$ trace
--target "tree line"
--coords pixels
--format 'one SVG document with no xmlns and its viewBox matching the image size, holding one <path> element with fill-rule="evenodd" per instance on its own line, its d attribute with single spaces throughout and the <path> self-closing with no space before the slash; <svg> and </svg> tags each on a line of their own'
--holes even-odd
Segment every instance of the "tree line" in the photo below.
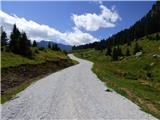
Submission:
<svg viewBox="0 0 160 120">
<path fill-rule="evenodd" d="M 4 45 L 8 52 L 9 51 L 10 51 L 16 54 L 22 55 L 23 56 L 30 57 L 32 56 L 32 52 L 31 47 L 38 47 L 37 43 L 34 39 L 33 43 L 31 43 L 31 40 L 29 40 L 25 32 L 20 32 L 16 25 L 16 24 L 13 25 L 13 29 L 10 35 L 10 41 L 7 37 L 7 33 L 4 31 L 2 25 L 1 28 L 1 45 L 3 49 L 4 47 Z M 53 50 L 56 51 L 61 51 L 61 50 L 58 46 L 57 44 L 50 44 L 49 42 L 48 48 Z"/>
<path fill-rule="evenodd" d="M 113 48 L 111 47 L 107 47 L 107 50 L 105 55 L 107 56 L 111 56 L 112 58 L 112 60 L 118 60 L 122 57 L 126 56 L 130 56 L 131 54 L 135 55 L 137 52 L 141 52 L 142 51 L 142 47 L 139 45 L 137 41 L 136 41 L 133 47 L 133 53 L 131 53 L 130 48 L 132 47 L 128 46 L 127 47 L 125 53 L 123 53 L 120 46 L 114 46 Z"/>
<path fill-rule="evenodd" d="M 3 46 L 7 46 L 8 51 L 10 51 L 16 54 L 18 54 L 29 57 L 32 55 L 32 52 L 30 48 L 31 47 L 31 43 L 27 36 L 25 32 L 20 32 L 16 25 L 14 23 L 13 29 L 10 36 L 10 40 L 7 38 L 7 34 L 6 33 L 3 29 L 3 27 L 1 27 L 1 45 Z"/>
<path fill-rule="evenodd" d="M 72 50 L 80 49 L 95 48 L 97 50 L 110 49 L 110 47 L 118 46 L 121 45 L 126 44 L 130 45 L 132 41 L 136 40 L 141 37 L 146 36 L 153 33 L 160 32 L 160 1 L 157 1 L 152 7 L 152 8 L 148 13 L 148 14 L 138 21 L 133 25 L 130 28 L 126 29 L 123 30 L 117 33 L 106 39 L 101 40 L 100 42 L 96 42 L 83 45 L 77 46 L 73 46 Z"/>
</svg>

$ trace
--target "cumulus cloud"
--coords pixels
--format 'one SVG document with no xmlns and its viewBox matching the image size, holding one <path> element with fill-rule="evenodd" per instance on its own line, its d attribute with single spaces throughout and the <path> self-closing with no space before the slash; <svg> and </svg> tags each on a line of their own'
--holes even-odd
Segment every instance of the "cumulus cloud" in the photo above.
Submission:
<svg viewBox="0 0 160 120">
<path fill-rule="evenodd" d="M 101 12 L 100 14 L 92 13 L 80 14 L 82 15 L 73 14 L 72 17 L 71 17 L 75 24 L 77 28 L 83 28 L 88 31 L 95 31 L 101 28 L 106 28 L 115 27 L 116 22 L 121 19 L 119 15 L 113 6 L 112 9 L 110 9 L 105 6 L 101 4 L 100 7 Z"/>
<path fill-rule="evenodd" d="M 72 32 L 64 32 L 64 33 L 59 31 L 54 28 L 50 27 L 47 25 L 40 24 L 31 20 L 27 20 L 24 18 L 16 17 L 18 16 L 14 15 L 12 16 L 0 10 L 0 14 L 1 24 L 9 35 L 12 29 L 14 23 L 15 24 L 16 24 L 18 28 L 22 31 L 25 31 L 30 39 L 33 40 L 38 40 L 36 41 L 45 40 L 54 40 L 54 42 L 62 43 L 65 44 L 76 45 L 85 44 L 91 42 L 97 41 L 99 40 L 88 33 L 85 33 L 80 30 L 75 28 Z"/>
<path fill-rule="evenodd" d="M 91 43 L 99 40 L 88 33 L 85 33 L 80 30 L 76 28 L 74 28 L 74 32 L 71 32 L 67 34 L 68 40 L 69 38 L 71 43 L 71 41 L 76 45 L 82 44 Z"/>
</svg>

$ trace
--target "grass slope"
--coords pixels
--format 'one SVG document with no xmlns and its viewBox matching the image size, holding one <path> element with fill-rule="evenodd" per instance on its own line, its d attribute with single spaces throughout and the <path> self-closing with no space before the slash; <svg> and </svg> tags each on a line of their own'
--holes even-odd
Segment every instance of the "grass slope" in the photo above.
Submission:
<svg viewBox="0 0 160 120">
<path fill-rule="evenodd" d="M 31 59 L 25 57 L 9 52 L 1 52 L 1 68 L 13 67 L 25 64 L 38 64 L 42 63 L 46 61 L 52 61 L 56 60 L 55 61 L 59 59 L 65 59 L 69 57 L 63 53 L 58 51 L 54 51 L 49 49 L 44 49 L 40 50 L 37 48 L 32 48 L 33 58 Z"/>
<path fill-rule="evenodd" d="M 124 57 L 122 60 L 116 61 L 112 61 L 110 56 L 105 56 L 105 51 L 98 51 L 91 49 L 79 51 L 75 55 L 81 58 L 83 58 L 91 61 L 94 62 L 93 70 L 101 80 L 105 82 L 108 86 L 114 89 L 114 90 L 130 99 L 141 107 L 144 111 L 148 112 L 157 117 L 160 118 L 160 65 L 160 58 L 156 58 L 152 55 L 159 54 L 160 56 L 160 40 L 158 41 L 154 40 L 150 40 L 149 41 L 147 37 L 143 37 L 145 38 L 140 38 L 142 39 L 138 41 L 139 45 L 143 48 L 143 53 L 140 57 L 136 58 L 134 54 L 128 57 Z M 124 54 L 127 48 L 127 45 L 126 45 L 121 46 Z M 132 44 L 129 51 L 133 51 L 133 47 L 135 43 L 136 42 L 132 42 Z M 154 35 L 151 36 L 154 38 Z"/>
<path fill-rule="evenodd" d="M 63 69 L 72 65 L 77 64 L 77 62 L 70 59 L 69 59 L 67 55 L 62 52 L 50 50 L 51 49 L 44 49 L 32 48 L 33 57 L 31 59 L 9 52 L 1 52 L 1 77 L 2 75 L 1 84 L 1 103 L 3 103 L 11 99 L 14 99 L 17 93 L 18 93 L 23 90 L 31 84 L 37 80 L 47 75 L 57 71 Z"/>
</svg>

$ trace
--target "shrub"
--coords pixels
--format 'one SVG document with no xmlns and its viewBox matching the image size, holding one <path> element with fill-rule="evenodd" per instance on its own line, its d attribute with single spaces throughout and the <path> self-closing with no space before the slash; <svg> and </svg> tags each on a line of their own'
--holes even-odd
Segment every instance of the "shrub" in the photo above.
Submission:
<svg viewBox="0 0 160 120">
<path fill-rule="evenodd" d="M 125 76 L 126 79 L 137 80 L 138 79 L 136 75 L 132 73 L 128 72 Z"/>
<path fill-rule="evenodd" d="M 147 77 L 151 78 L 152 76 L 151 72 L 147 71 L 146 76 L 147 74 Z"/>
<path fill-rule="evenodd" d="M 38 55 L 39 52 L 36 48 L 35 53 L 37 53 Z"/>
<path fill-rule="evenodd" d="M 46 48 L 41 47 L 38 49 L 42 51 Z"/>
</svg>

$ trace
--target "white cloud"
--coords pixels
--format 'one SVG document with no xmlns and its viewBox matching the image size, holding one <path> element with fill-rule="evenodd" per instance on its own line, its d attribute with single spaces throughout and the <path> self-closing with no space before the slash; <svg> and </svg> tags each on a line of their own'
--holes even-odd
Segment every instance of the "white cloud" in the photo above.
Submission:
<svg viewBox="0 0 160 120">
<path fill-rule="evenodd" d="M 78 29 L 76 28 L 74 28 L 74 32 L 71 32 L 67 34 L 68 40 L 69 38 L 71 43 L 72 42 L 76 45 L 90 43 L 97 41 L 99 40 L 88 33 L 84 33 Z"/>
<path fill-rule="evenodd" d="M 15 24 L 16 24 L 21 31 L 25 31 L 30 39 L 33 40 L 38 40 L 36 41 L 45 40 L 54 40 L 54 42 L 62 43 L 64 44 L 77 45 L 84 44 L 96 41 L 98 41 L 99 40 L 88 33 L 85 33 L 77 29 L 75 29 L 71 32 L 69 32 L 63 33 L 59 31 L 54 28 L 49 27 L 49 26 L 37 23 L 31 20 L 27 20 L 24 18 L 17 17 L 16 15 L 12 16 L 2 11 L 0 11 L 0 14 L 1 24 L 9 35 L 12 29 L 14 23 Z"/>
<path fill-rule="evenodd" d="M 121 20 L 120 16 L 119 15 L 115 9 L 115 7 L 112 7 L 112 9 L 110 9 L 105 6 L 101 4 L 100 6 L 101 12 L 100 14 L 90 13 L 83 14 L 81 15 L 73 14 L 72 17 L 71 17 L 75 24 L 77 28 L 83 28 L 88 31 L 95 31 L 101 28 L 106 28 L 115 27 L 115 23 L 119 20 Z"/>
</svg>

